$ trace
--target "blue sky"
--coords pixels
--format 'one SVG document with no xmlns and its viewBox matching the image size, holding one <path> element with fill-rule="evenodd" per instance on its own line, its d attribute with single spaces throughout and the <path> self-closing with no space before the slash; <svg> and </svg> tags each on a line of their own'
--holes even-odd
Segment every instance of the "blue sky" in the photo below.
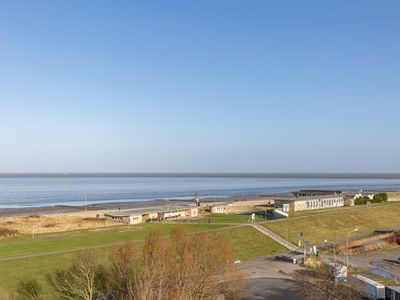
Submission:
<svg viewBox="0 0 400 300">
<path fill-rule="evenodd" d="M 0 172 L 214 172 L 400 172 L 400 1 L 101 1 L 0 1 Z"/>
</svg>

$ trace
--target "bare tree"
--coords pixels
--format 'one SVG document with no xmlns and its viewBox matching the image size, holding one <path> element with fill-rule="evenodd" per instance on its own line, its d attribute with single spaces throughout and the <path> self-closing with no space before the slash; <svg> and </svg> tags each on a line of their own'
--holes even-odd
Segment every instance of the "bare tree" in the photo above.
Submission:
<svg viewBox="0 0 400 300">
<path fill-rule="evenodd" d="M 233 264 L 233 259 L 230 253 L 228 243 L 208 234 L 203 233 L 189 234 L 183 227 L 179 227 L 171 233 L 171 239 L 163 237 L 159 232 L 150 233 L 146 238 L 141 255 L 135 255 L 133 244 L 127 244 L 114 248 L 110 255 L 105 269 L 99 264 L 93 252 L 87 252 L 80 256 L 70 268 L 64 271 L 57 271 L 55 275 L 48 277 L 58 299 L 70 300 L 75 299 L 89 300 L 94 299 L 145 300 L 152 299 L 161 300 L 183 299 L 181 300 L 214 299 L 223 294 L 232 298 L 240 292 L 242 287 L 242 282 L 240 274 Z"/>
<path fill-rule="evenodd" d="M 111 294 L 113 298 L 118 299 L 124 299 L 129 297 L 128 292 L 131 288 L 132 283 L 134 279 L 135 260 L 134 257 L 135 255 L 134 246 L 132 243 L 128 243 L 114 248 L 109 257 L 109 266 L 107 270 L 106 283 L 106 288 L 109 294 Z"/>
<path fill-rule="evenodd" d="M 53 288 L 59 299 L 72 300 L 72 299 L 77 300 L 77 299 L 84 300 L 91 300 L 102 294 L 102 285 L 104 278 L 104 273 L 101 266 L 97 262 L 95 253 L 91 251 L 86 251 L 80 254 L 76 262 L 68 269 L 64 271 L 57 271 L 54 276 L 49 275 L 48 280 Z"/>
</svg>

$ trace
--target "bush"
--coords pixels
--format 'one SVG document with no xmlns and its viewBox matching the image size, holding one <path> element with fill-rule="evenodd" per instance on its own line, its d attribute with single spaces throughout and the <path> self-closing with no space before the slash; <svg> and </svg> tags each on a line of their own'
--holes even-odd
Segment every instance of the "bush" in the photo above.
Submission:
<svg viewBox="0 0 400 300">
<path fill-rule="evenodd" d="M 365 196 L 364 196 L 363 197 L 359 197 L 355 199 L 355 205 L 364 205 L 368 203 L 366 202 L 370 200 L 369 197 Z"/>
<path fill-rule="evenodd" d="M 375 194 L 373 198 L 372 202 L 377 203 L 386 202 L 388 199 L 388 197 L 386 193 L 378 193 L 380 194 Z"/>
<path fill-rule="evenodd" d="M 0 237 L 7 237 L 14 236 L 20 233 L 19 232 L 18 230 L 2 227 L 0 227 Z"/>
<path fill-rule="evenodd" d="M 36 280 L 23 280 L 18 284 L 17 291 L 21 299 L 32 300 L 37 300 L 42 299 L 42 291 L 41 287 L 37 282 Z"/>
</svg>

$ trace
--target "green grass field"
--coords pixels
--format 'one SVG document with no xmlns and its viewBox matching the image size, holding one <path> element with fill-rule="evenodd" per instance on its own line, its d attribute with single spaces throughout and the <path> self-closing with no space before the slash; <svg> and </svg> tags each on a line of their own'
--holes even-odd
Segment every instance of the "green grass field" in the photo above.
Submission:
<svg viewBox="0 0 400 300">
<path fill-rule="evenodd" d="M 251 215 L 247 215 L 229 214 L 208 214 L 203 217 L 205 218 L 200 221 L 203 222 L 208 223 L 210 219 L 210 223 L 250 223 L 251 221 Z M 264 217 L 259 215 L 256 215 L 256 221 L 259 222 L 265 221 Z"/>
<path fill-rule="evenodd" d="M 343 240 L 348 232 L 355 228 L 359 229 L 357 234 L 368 233 L 372 233 L 374 230 L 391 227 L 400 226 L 400 203 L 386 203 L 388 204 L 375 205 L 370 207 L 362 206 L 347 207 L 334 209 L 319 210 L 308 212 L 302 212 L 293 216 L 289 219 L 272 221 L 264 223 L 262 225 L 285 238 L 288 231 L 288 237 L 290 241 L 296 244 L 298 243 L 298 236 L 299 232 L 304 232 L 306 241 L 307 240 L 312 244 L 319 244 L 325 240 Z"/>
<path fill-rule="evenodd" d="M 52 252 L 72 250 L 78 248 L 84 248 L 93 247 L 101 245 L 109 245 L 134 240 L 142 240 L 150 231 L 159 230 L 162 234 L 167 235 L 178 225 L 174 224 L 168 224 L 152 223 L 150 224 L 141 224 L 139 225 L 111 227 L 91 230 L 85 230 L 57 233 L 45 234 L 37 235 L 35 239 L 28 235 L 20 236 L 0 241 L 0 261 L 5 257 L 12 256 L 38 254 L 45 252 Z M 190 232 L 217 230 L 227 226 L 223 224 L 181 224 Z"/>
<path fill-rule="evenodd" d="M 231 229 L 221 230 L 210 233 L 217 236 L 220 238 L 226 240 L 230 244 L 231 248 L 237 259 L 245 260 L 266 255 L 271 255 L 276 253 L 280 253 L 288 251 L 287 249 L 279 244 L 273 240 L 268 238 L 263 234 L 253 228 L 249 226 L 244 226 Z"/>
<path fill-rule="evenodd" d="M 46 280 L 46 274 L 68 267 L 78 254 L 80 249 L 93 247 L 100 257 L 106 258 L 112 245 L 134 240 L 138 253 L 140 253 L 144 237 L 153 230 L 158 230 L 167 236 L 175 226 L 185 226 L 189 232 L 206 232 L 215 235 L 229 243 L 236 259 L 244 260 L 285 251 L 286 249 L 251 227 L 243 226 L 232 226 L 225 224 L 183 224 L 185 225 L 152 223 L 132 226 L 128 230 L 127 226 L 110 228 L 103 230 L 88 230 L 38 235 L 36 239 L 26 236 L 7 239 L 0 241 L 0 291 L 14 294 L 17 283 L 22 279 L 34 278 L 40 282 L 44 287 L 46 299 L 51 299 L 50 292 Z"/>
</svg>

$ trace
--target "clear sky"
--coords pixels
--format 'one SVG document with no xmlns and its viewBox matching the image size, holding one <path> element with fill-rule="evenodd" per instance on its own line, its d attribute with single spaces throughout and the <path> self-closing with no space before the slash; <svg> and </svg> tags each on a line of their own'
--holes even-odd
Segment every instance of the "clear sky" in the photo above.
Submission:
<svg viewBox="0 0 400 300">
<path fill-rule="evenodd" d="M 400 172 L 400 1 L 214 1 L 10 1 L 0 1 L 0 172 L 217 172 Z"/>
</svg>

